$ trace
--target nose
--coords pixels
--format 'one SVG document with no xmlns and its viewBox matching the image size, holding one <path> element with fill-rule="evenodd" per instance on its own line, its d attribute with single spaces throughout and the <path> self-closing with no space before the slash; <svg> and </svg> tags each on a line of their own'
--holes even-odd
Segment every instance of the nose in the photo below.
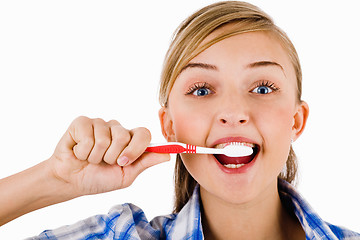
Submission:
<svg viewBox="0 0 360 240">
<path fill-rule="evenodd" d="M 249 113 L 248 108 L 246 102 L 239 99 L 228 98 L 226 101 L 222 101 L 222 104 L 220 104 L 217 118 L 218 120 L 217 121 L 220 125 L 234 127 L 244 125 L 248 123 L 249 121 Z"/>
</svg>

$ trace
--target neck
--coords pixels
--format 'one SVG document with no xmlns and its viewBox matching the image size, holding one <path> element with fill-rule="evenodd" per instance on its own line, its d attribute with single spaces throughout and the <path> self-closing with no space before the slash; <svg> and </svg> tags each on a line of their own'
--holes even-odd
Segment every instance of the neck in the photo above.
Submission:
<svg viewBox="0 0 360 240">
<path fill-rule="evenodd" d="M 291 216 L 282 206 L 278 193 L 276 180 L 257 197 L 249 202 L 238 204 L 229 203 L 209 194 L 205 189 L 200 188 L 202 200 L 202 220 L 205 239 L 293 239 L 306 239 L 301 226 L 295 216 Z M 298 237 L 294 238 L 294 231 Z"/>
</svg>

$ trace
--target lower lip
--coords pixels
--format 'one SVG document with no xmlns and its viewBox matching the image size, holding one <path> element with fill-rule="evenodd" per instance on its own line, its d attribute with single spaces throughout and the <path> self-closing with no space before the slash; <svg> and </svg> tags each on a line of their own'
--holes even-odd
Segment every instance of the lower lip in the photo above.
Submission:
<svg viewBox="0 0 360 240">
<path fill-rule="evenodd" d="M 239 174 L 248 172 L 252 167 L 255 163 L 256 160 L 259 153 L 257 153 L 252 161 L 238 168 L 228 168 L 223 165 L 213 156 L 214 159 L 217 164 L 222 171 L 228 174 Z"/>
</svg>

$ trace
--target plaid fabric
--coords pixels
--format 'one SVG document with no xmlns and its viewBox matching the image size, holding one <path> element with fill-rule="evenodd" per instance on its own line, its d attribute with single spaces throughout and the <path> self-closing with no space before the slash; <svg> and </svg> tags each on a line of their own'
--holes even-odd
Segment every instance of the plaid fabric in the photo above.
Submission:
<svg viewBox="0 0 360 240">
<path fill-rule="evenodd" d="M 194 191 L 193 195 L 189 201 L 179 213 L 156 217 L 150 222 L 147 220 L 142 210 L 133 204 L 125 204 L 116 206 L 110 210 L 109 214 L 105 215 L 98 215 L 79 222 L 72 225 L 62 227 L 55 230 L 49 230 L 45 231 L 38 236 L 29 239 L 35 240 L 52 239 L 69 239 L 73 240 L 78 239 L 125 239 L 129 240 L 148 239 L 174 239 L 179 240 L 188 239 L 197 240 L 204 239 L 202 231 L 200 206 L 199 201 L 199 187 L 197 186 Z M 296 215 L 301 223 L 306 234 L 306 239 L 319 239 L 326 240 L 342 239 L 349 240 L 360 239 L 360 235 L 347 229 L 332 225 L 323 221 L 312 209 L 309 205 L 295 190 L 291 185 L 284 181 L 279 180 L 279 192 L 282 202 L 289 211 L 293 211 Z"/>
<path fill-rule="evenodd" d="M 35 240 L 54 239 L 69 239 L 73 240 L 78 239 L 125 239 L 129 240 L 142 239 L 192 239 L 196 240 L 203 239 L 200 214 L 199 193 L 197 186 L 191 199 L 178 214 L 172 214 L 164 216 L 155 217 L 150 223 L 146 218 L 143 211 L 133 204 L 125 204 L 116 206 L 110 210 L 109 214 L 105 215 L 97 215 L 69 226 L 65 226 L 54 230 L 49 230 L 45 231 L 38 236 L 29 239 Z"/>
<path fill-rule="evenodd" d="M 331 240 L 340 239 L 351 240 L 360 239 L 360 234 L 356 233 L 345 228 L 329 224 L 320 218 L 317 214 L 299 193 L 297 193 L 293 186 L 283 180 L 279 180 L 278 188 L 279 190 L 279 194 L 283 204 L 287 207 L 289 211 L 293 211 L 299 220 L 306 234 L 306 239 L 312 240 L 315 239 Z"/>
</svg>

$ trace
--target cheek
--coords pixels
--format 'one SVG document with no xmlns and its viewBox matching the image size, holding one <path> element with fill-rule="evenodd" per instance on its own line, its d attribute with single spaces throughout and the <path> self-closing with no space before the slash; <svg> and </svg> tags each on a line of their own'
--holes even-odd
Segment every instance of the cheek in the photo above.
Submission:
<svg viewBox="0 0 360 240">
<path fill-rule="evenodd" d="M 262 116 L 263 120 L 262 122 L 268 126 L 267 128 L 272 131 L 277 132 L 281 135 L 286 133 L 282 131 L 285 130 L 289 130 L 285 132 L 291 132 L 292 125 L 293 119 L 292 111 L 289 110 L 289 107 L 280 107 L 276 108 L 273 108 L 262 112 Z"/>
<path fill-rule="evenodd" d="M 288 105 L 277 105 L 276 107 L 268 108 L 258 113 L 258 121 L 257 125 L 264 141 L 264 151 L 270 151 L 278 156 L 282 158 L 282 156 L 287 157 L 289 150 L 289 145 L 291 137 L 293 121 L 293 116 L 292 107 Z"/>
<path fill-rule="evenodd" d="M 209 126 L 208 122 L 210 117 L 209 112 L 206 111 L 204 107 L 200 108 L 194 105 L 190 105 L 180 104 L 178 100 L 177 104 L 174 104 L 173 111 L 171 112 L 173 123 L 173 128 L 175 136 L 175 141 L 200 146 L 205 145 L 205 139 L 208 134 L 209 130 Z M 207 159 L 207 155 L 197 154 L 180 154 L 183 162 L 187 170 L 194 178 L 198 182 L 202 183 L 202 179 L 206 179 L 203 169 L 202 165 Z"/>
<path fill-rule="evenodd" d="M 175 109 L 171 113 L 173 120 L 173 128 L 175 135 L 176 141 L 182 142 L 195 145 L 200 145 L 204 144 L 204 140 L 206 135 L 208 131 L 206 122 L 209 121 L 209 116 L 206 112 L 206 109 L 202 108 L 198 108 L 194 106 L 182 106 L 181 104 L 177 104 L 173 109 Z"/>
</svg>

